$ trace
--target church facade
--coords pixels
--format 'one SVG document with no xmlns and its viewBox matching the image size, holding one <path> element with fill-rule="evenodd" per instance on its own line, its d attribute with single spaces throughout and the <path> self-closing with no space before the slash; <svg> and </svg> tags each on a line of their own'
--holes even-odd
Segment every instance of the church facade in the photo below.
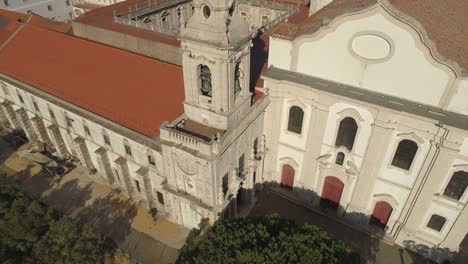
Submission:
<svg viewBox="0 0 468 264">
<path fill-rule="evenodd" d="M 0 121 L 7 129 L 23 131 L 29 140 L 45 142 L 50 151 L 62 158 L 77 158 L 83 166 L 96 171 L 95 180 L 120 190 L 150 208 L 156 207 L 176 223 L 194 229 L 204 217 L 214 221 L 223 217 L 236 217 L 254 203 L 256 186 L 276 182 L 302 202 L 312 204 L 371 232 L 377 230 L 388 239 L 410 248 L 420 245 L 457 251 L 468 230 L 468 102 L 467 51 L 457 45 L 464 40 L 457 31 L 453 33 L 453 42 L 435 38 L 445 31 L 430 24 L 443 16 L 431 9 L 433 17 L 421 17 L 414 9 L 419 2 L 385 1 L 313 1 L 267 32 L 269 38 L 268 69 L 263 72 L 263 87 L 252 81 L 252 50 L 256 48 L 258 31 L 268 20 L 257 19 L 264 11 L 250 14 L 228 1 L 195 0 L 184 6 L 193 6 L 193 13 L 187 21 L 177 20 L 181 67 L 48 30 L 10 23 L 9 38 L 0 38 Z M 44 47 L 52 46 L 52 40 L 84 52 L 73 56 L 65 51 L 49 49 L 53 57 L 28 51 L 27 41 L 42 34 Z M 97 61 L 89 70 L 89 60 L 94 57 Z M 445 256 L 430 256 L 441 261 Z M 456 11 L 452 23 L 457 23 Z"/>
</svg>

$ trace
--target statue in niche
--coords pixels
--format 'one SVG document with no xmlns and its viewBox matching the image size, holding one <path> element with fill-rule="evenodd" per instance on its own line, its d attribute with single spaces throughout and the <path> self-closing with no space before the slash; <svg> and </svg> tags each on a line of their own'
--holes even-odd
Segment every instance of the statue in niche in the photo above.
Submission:
<svg viewBox="0 0 468 264">
<path fill-rule="evenodd" d="M 241 93 L 242 89 L 240 81 L 243 77 L 243 74 L 241 70 L 240 69 L 240 63 L 239 61 L 236 65 L 235 70 L 235 77 L 234 90 L 235 94 Z"/>
</svg>

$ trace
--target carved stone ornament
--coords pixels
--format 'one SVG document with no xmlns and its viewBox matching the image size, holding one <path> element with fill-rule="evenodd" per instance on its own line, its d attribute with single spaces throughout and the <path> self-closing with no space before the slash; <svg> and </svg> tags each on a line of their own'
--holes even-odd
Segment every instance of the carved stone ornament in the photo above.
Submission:
<svg viewBox="0 0 468 264">
<path fill-rule="evenodd" d="M 180 154 L 175 154 L 173 155 L 177 165 L 179 169 L 183 172 L 188 175 L 192 175 L 196 174 L 197 170 L 197 166 L 196 166 L 195 162 L 192 162 L 189 156 L 179 153 Z"/>
</svg>

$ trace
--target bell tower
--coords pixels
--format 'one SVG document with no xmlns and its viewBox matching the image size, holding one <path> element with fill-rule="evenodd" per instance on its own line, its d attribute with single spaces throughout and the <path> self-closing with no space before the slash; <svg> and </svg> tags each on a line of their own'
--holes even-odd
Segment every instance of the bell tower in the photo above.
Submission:
<svg viewBox="0 0 468 264">
<path fill-rule="evenodd" d="M 220 130 L 227 130 L 233 127 L 247 114 L 252 94 L 249 89 L 250 71 L 250 55 L 251 37 L 248 24 L 239 15 L 233 0 L 193 0 L 193 15 L 181 29 L 180 33 L 185 92 L 184 110 L 189 119 Z"/>
</svg>

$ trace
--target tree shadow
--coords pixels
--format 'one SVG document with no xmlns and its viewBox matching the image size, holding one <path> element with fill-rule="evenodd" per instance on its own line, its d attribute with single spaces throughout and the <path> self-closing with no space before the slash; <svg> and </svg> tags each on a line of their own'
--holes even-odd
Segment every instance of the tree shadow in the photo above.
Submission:
<svg viewBox="0 0 468 264">
<path fill-rule="evenodd" d="M 133 220 L 137 214 L 137 207 L 131 200 L 123 199 L 116 195 L 112 194 L 108 194 L 107 196 L 97 199 L 90 205 L 81 211 L 78 217 L 82 220 L 88 222 L 113 240 L 117 244 L 122 244 L 131 231 L 131 225 Z"/>
<path fill-rule="evenodd" d="M 93 190 L 92 184 L 89 183 L 84 186 L 79 186 L 79 180 L 73 179 L 57 186 L 58 187 L 53 188 L 51 192 L 46 194 L 42 196 L 42 200 L 57 210 L 64 214 L 72 216 L 75 211 L 80 209 L 85 206 L 86 202 L 91 199 L 92 190 Z"/>
<path fill-rule="evenodd" d="M 8 132 L 0 128 L 0 164 L 1 164 L 7 160 L 14 152 L 26 142 L 23 137 L 18 135 L 18 132 Z"/>
</svg>

